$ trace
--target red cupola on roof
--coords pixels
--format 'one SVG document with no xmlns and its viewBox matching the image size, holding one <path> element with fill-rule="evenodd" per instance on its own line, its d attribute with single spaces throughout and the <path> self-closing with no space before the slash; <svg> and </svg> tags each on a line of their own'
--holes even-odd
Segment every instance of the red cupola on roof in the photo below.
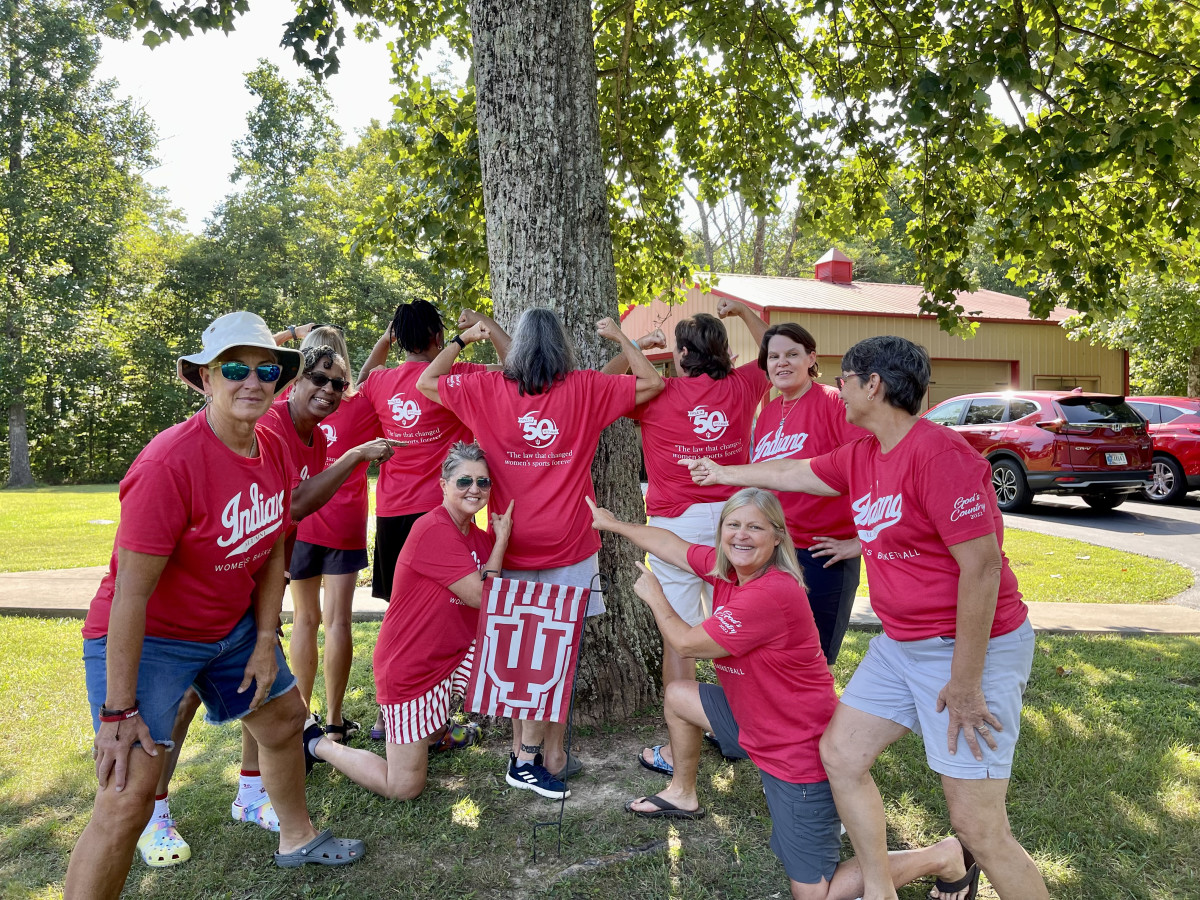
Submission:
<svg viewBox="0 0 1200 900">
<path fill-rule="evenodd" d="M 834 283 L 848 284 L 852 282 L 852 275 L 853 263 L 849 257 L 837 249 L 831 249 L 818 260 L 814 268 L 814 276 L 817 280 Z"/>
</svg>

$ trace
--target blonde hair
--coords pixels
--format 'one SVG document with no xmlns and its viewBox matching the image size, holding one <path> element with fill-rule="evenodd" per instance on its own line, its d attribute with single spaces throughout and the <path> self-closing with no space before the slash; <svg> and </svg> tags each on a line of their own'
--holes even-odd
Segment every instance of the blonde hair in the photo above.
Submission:
<svg viewBox="0 0 1200 900">
<path fill-rule="evenodd" d="M 721 535 L 726 519 L 737 510 L 746 506 L 753 506 L 763 513 L 771 526 L 778 542 L 775 547 L 773 557 L 767 564 L 794 578 L 802 588 L 806 587 L 792 540 L 787 532 L 784 514 L 779 500 L 772 492 L 758 488 L 746 487 L 734 494 L 721 509 L 714 569 L 709 574 L 724 581 L 733 582 L 728 573 L 732 566 L 723 549 Z"/>
<path fill-rule="evenodd" d="M 347 395 L 353 395 L 357 389 L 354 375 L 351 366 L 347 343 L 340 329 L 329 326 L 314 327 L 303 340 L 300 346 L 301 351 L 311 347 L 327 346 L 332 348 L 345 365 L 349 384 Z"/>
</svg>

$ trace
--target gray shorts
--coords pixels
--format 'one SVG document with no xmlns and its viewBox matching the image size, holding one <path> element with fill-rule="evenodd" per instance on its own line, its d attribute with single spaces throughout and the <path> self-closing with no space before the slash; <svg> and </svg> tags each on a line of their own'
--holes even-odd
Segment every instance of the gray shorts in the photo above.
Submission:
<svg viewBox="0 0 1200 900">
<path fill-rule="evenodd" d="M 951 755 L 947 747 L 948 711 L 936 712 L 938 695 L 949 679 L 955 639 L 938 637 L 915 641 L 899 642 L 880 634 L 871 640 L 867 652 L 839 700 L 850 707 L 899 724 L 922 736 L 929 767 L 939 774 L 958 779 L 1009 779 L 1020 726 L 1021 702 L 1032 664 L 1035 636 L 1028 619 L 1014 631 L 989 640 L 981 686 L 990 712 L 1000 721 L 1003 731 L 992 731 L 998 746 L 993 752 L 980 737 L 979 743 L 984 759 L 977 763 L 960 731 L 957 754 Z"/>
<path fill-rule="evenodd" d="M 592 580 L 599 571 L 598 562 L 598 554 L 593 554 L 585 559 L 567 566 L 540 570 L 518 570 L 505 568 L 502 572 L 502 578 L 531 582 L 557 584 L 575 587 L 598 587 L 598 583 Z M 588 617 L 604 613 L 606 609 L 601 592 L 597 589 L 590 594 L 586 613 Z"/>
<path fill-rule="evenodd" d="M 784 867 L 790 880 L 804 884 L 817 884 L 823 879 L 831 880 L 840 859 L 841 840 L 839 819 L 828 782 L 806 783 L 791 783 L 759 770 L 772 822 L 771 848 Z M 738 747 L 739 729 L 730 709 L 723 689 L 716 685 L 701 683 L 699 687 L 702 706 L 712 731 L 724 747 Z"/>
</svg>

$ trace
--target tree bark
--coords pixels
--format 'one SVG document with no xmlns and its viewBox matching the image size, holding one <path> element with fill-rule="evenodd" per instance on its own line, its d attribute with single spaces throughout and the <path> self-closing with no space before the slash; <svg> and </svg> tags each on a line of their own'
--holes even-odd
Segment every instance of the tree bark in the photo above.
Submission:
<svg viewBox="0 0 1200 900">
<path fill-rule="evenodd" d="M 765 214 L 757 214 L 756 219 L 756 224 L 752 270 L 753 275 L 762 275 L 764 271 L 765 259 L 765 240 L 767 224 L 767 218 Z"/>
<path fill-rule="evenodd" d="M 613 346 L 594 335 L 598 318 L 618 316 L 617 288 L 600 135 L 590 0 L 472 0 L 469 7 L 477 98 L 477 117 L 492 295 L 497 320 L 510 327 L 523 310 L 533 307 L 553 308 L 563 320 L 585 367 L 599 367 L 613 354 Z M 642 557 L 630 544 L 605 535 L 599 568 L 612 578 L 607 614 L 589 621 L 577 682 L 577 707 L 582 722 L 620 719 L 658 701 L 657 673 L 661 657 L 661 641 L 651 615 L 632 590 L 636 562 Z M 637 480 L 637 449 L 632 422 L 622 420 L 606 430 L 592 467 L 598 502 L 625 520 L 639 520 L 645 515 Z"/>
<path fill-rule="evenodd" d="M 1200 347 L 1193 347 L 1191 353 L 1188 369 L 1187 378 L 1187 397 L 1200 397 Z"/>
</svg>

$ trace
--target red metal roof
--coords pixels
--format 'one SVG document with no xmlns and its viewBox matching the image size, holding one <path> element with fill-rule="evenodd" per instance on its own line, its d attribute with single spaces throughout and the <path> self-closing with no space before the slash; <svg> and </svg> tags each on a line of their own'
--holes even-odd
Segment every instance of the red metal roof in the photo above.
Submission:
<svg viewBox="0 0 1200 900">
<path fill-rule="evenodd" d="M 795 310 L 858 314 L 911 316 L 928 314 L 921 311 L 919 302 L 924 290 L 918 285 L 872 283 L 868 282 L 833 283 L 810 279 L 713 273 L 715 295 L 730 296 L 762 309 Z M 967 319 L 1043 322 L 1030 316 L 1028 302 L 1022 298 L 987 289 L 969 293 L 958 292 L 958 301 L 967 311 Z M 1057 325 L 1070 315 L 1070 310 L 1057 306 L 1046 321 Z"/>
</svg>

